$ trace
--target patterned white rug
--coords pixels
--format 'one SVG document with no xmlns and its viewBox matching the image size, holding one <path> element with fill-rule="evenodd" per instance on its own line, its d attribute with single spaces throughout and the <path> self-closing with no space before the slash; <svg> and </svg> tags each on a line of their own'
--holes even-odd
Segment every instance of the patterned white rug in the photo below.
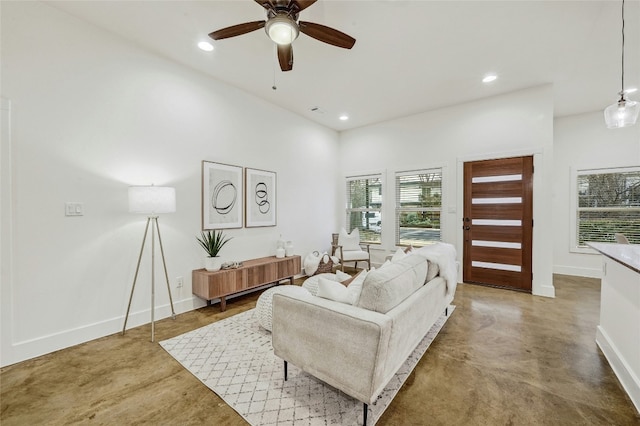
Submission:
<svg viewBox="0 0 640 426">
<path fill-rule="evenodd" d="M 300 370 L 296 366 L 289 364 L 288 381 L 283 380 L 283 361 L 273 354 L 271 334 L 259 326 L 255 310 L 253 309 L 159 343 L 162 347 L 196 377 L 219 396 L 253 426 L 349 425 L 362 425 L 362 403 Z M 369 405 L 368 424 L 373 425 L 381 416 L 449 317 L 442 315 L 396 374 L 375 403 Z M 449 307 L 449 316 L 453 312 L 454 306 Z"/>
</svg>

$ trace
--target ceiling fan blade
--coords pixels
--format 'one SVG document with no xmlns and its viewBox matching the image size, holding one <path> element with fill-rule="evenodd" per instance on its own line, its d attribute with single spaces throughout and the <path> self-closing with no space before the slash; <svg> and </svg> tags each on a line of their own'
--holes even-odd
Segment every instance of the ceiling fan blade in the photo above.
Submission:
<svg viewBox="0 0 640 426">
<path fill-rule="evenodd" d="M 278 58 L 280 66 L 282 71 L 288 71 L 292 70 L 293 66 L 293 55 L 292 44 L 286 45 L 277 45 L 278 53 Z"/>
<path fill-rule="evenodd" d="M 299 12 L 305 9 L 314 4 L 317 0 L 291 0 L 291 4 L 296 6 L 295 7 L 297 8 L 297 12 Z M 258 1 L 260 0 L 255 0 Z"/>
<path fill-rule="evenodd" d="M 218 40 L 236 36 L 251 32 L 259 29 L 265 27 L 265 21 L 253 21 L 232 26 L 221 29 L 213 32 L 208 35 L 214 40 Z"/>
<path fill-rule="evenodd" d="M 299 21 L 299 30 L 303 33 L 318 40 L 335 46 L 347 49 L 351 49 L 355 43 L 355 39 L 348 35 L 332 28 L 319 24 L 303 21 Z"/>
<path fill-rule="evenodd" d="M 275 6 L 272 0 L 255 0 L 256 4 L 257 3 L 264 8 L 268 10 L 274 9 Z"/>
</svg>

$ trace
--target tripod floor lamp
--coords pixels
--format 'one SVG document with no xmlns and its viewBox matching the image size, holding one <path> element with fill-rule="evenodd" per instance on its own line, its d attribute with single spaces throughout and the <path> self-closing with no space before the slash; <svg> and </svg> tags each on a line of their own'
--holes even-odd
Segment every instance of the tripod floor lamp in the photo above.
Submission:
<svg viewBox="0 0 640 426">
<path fill-rule="evenodd" d="M 163 248 L 158 223 L 158 214 L 171 213 L 175 212 L 176 206 L 175 188 L 171 187 L 141 186 L 133 186 L 129 188 L 128 196 L 129 198 L 129 212 L 134 213 L 147 214 L 147 220 L 130 296 L 122 332 L 124 336 L 141 261 L 150 224 L 152 233 L 151 238 L 151 341 L 154 342 L 155 327 L 154 325 L 155 303 L 155 234 L 157 233 L 167 287 L 173 319 L 175 319 L 175 314 L 170 287 Z"/>
</svg>

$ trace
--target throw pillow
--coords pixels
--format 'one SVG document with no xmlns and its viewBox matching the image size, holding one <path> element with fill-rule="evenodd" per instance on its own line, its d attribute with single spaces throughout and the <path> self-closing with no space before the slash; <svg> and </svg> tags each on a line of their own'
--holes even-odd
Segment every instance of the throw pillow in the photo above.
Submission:
<svg viewBox="0 0 640 426">
<path fill-rule="evenodd" d="M 358 227 L 352 230 L 351 234 L 348 234 L 346 230 L 342 228 L 339 234 L 338 239 L 338 245 L 342 246 L 343 250 L 347 251 L 351 251 L 355 250 L 359 251 L 363 249 L 360 246 L 360 237 Z"/>
<path fill-rule="evenodd" d="M 308 290 L 312 295 L 316 296 L 318 291 L 318 282 L 320 278 L 324 278 L 329 280 L 336 281 L 337 279 L 335 274 L 329 273 L 323 273 L 314 275 L 307 279 L 303 282 L 302 287 Z"/>
<path fill-rule="evenodd" d="M 340 270 L 336 270 L 335 274 L 338 281 L 344 284 L 345 281 L 350 279 L 352 278 L 351 275 L 347 274 Z"/>
<path fill-rule="evenodd" d="M 351 304 L 351 297 L 348 288 L 342 284 L 338 282 L 324 278 L 325 277 L 320 277 L 318 283 L 318 289 L 317 296 L 323 298 L 346 304 Z"/>
<path fill-rule="evenodd" d="M 406 252 L 401 248 L 398 248 L 397 250 L 392 257 L 391 262 L 394 262 L 403 258 L 407 256 Z"/>
<path fill-rule="evenodd" d="M 350 304 L 355 305 L 358 301 L 360 297 L 365 279 L 368 274 L 368 270 L 363 270 L 355 276 L 353 280 L 350 283 L 347 288 L 350 301 Z"/>
</svg>

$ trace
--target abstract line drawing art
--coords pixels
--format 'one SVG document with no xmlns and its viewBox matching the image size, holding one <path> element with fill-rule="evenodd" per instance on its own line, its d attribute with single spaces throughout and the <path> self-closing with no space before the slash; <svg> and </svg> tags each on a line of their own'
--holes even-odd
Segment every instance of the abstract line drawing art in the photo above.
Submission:
<svg viewBox="0 0 640 426">
<path fill-rule="evenodd" d="M 245 227 L 256 227 L 275 226 L 277 217 L 276 212 L 276 194 L 277 190 L 276 179 L 276 173 L 268 171 L 249 168 L 245 168 L 245 207 L 246 211 L 245 216 Z"/>
<path fill-rule="evenodd" d="M 202 229 L 242 228 L 243 223 L 243 182 L 242 167 L 207 161 L 202 161 Z"/>
</svg>

